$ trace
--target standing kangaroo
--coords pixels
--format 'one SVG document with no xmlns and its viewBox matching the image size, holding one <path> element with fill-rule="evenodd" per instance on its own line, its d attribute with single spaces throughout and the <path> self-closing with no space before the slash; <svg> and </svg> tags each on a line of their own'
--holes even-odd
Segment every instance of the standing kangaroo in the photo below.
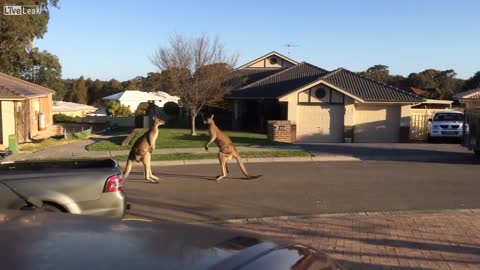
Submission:
<svg viewBox="0 0 480 270">
<path fill-rule="evenodd" d="M 124 174 L 124 180 L 128 177 L 132 168 L 133 161 L 142 162 L 144 166 L 144 178 L 148 181 L 154 183 L 158 183 L 159 178 L 152 174 L 151 165 L 151 153 L 155 148 L 156 139 L 157 139 L 159 131 L 158 129 L 161 124 L 162 126 L 165 122 L 155 117 L 153 117 L 154 122 L 147 132 L 138 139 L 133 146 L 129 154 Z"/>
<path fill-rule="evenodd" d="M 208 132 L 209 130 L 210 139 L 205 145 L 205 150 L 208 151 L 208 147 L 213 141 L 218 146 L 219 150 L 218 156 L 220 163 L 222 171 L 222 175 L 216 176 L 216 181 L 219 181 L 228 175 L 228 167 L 227 162 L 231 160 L 233 156 L 237 161 L 242 172 L 248 179 L 257 178 L 260 176 L 249 176 L 247 171 L 236 148 L 233 144 L 230 138 L 219 129 L 216 125 L 213 119 L 214 115 L 213 114 L 203 122 L 209 126 Z"/>
</svg>

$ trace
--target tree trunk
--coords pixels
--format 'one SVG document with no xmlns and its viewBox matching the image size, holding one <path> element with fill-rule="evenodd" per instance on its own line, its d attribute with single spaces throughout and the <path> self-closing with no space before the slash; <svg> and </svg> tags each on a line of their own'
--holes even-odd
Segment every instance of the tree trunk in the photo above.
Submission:
<svg viewBox="0 0 480 270">
<path fill-rule="evenodd" d="M 195 136 L 197 135 L 196 132 L 195 124 L 196 116 L 198 115 L 194 114 L 191 114 L 191 136 Z"/>
</svg>

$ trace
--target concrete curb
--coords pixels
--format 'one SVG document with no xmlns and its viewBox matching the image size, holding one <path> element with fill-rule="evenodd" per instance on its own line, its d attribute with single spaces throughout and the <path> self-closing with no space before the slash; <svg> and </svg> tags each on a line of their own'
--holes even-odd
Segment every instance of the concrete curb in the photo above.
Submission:
<svg viewBox="0 0 480 270">
<path fill-rule="evenodd" d="M 344 156 L 323 156 L 321 157 L 283 157 L 261 158 L 244 158 L 243 161 L 247 163 L 286 162 L 323 162 L 346 161 L 361 161 L 360 159 L 352 157 Z M 161 161 L 152 161 L 151 164 L 153 166 L 169 166 L 192 165 L 196 165 L 217 164 L 219 163 L 218 159 L 201 159 L 197 160 L 183 160 Z M 139 163 L 134 163 L 134 166 L 143 166 Z M 123 163 L 122 161 L 119 163 Z"/>
<path fill-rule="evenodd" d="M 224 226 L 233 225 L 243 224 L 258 223 L 262 223 L 278 221 L 286 221 L 290 220 L 295 221 L 299 221 L 318 218 L 339 217 L 348 217 L 357 216 L 361 217 L 378 216 L 406 215 L 418 214 L 428 214 L 432 215 L 437 214 L 480 214 L 480 209 L 448 209 L 446 210 L 427 210 L 399 211 L 370 212 L 337 213 L 321 214 L 305 215 L 283 216 L 266 217 L 250 218 L 232 219 L 211 221 L 197 222 L 189 222 L 189 224 L 207 224 Z"/>
</svg>

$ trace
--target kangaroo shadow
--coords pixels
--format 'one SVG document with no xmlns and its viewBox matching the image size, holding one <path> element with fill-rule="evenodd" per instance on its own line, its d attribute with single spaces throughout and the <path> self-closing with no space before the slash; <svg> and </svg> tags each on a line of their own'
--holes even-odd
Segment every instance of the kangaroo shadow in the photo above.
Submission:
<svg viewBox="0 0 480 270">
<path fill-rule="evenodd" d="M 164 177 L 167 178 L 179 180 L 193 179 L 218 182 L 216 180 L 216 176 L 212 176 L 189 174 L 166 173 L 165 173 L 155 173 L 155 175 L 161 178 Z M 228 177 L 228 176 L 223 179 L 227 180 L 253 180 L 261 177 L 263 175 L 255 175 L 257 176 L 243 177 Z M 128 181 L 131 182 L 141 183 L 143 182 L 147 183 L 142 177 L 141 179 L 137 178 L 129 178 Z M 130 176 L 135 175 L 142 175 L 143 178 L 143 173 L 144 172 L 131 172 Z M 224 180 L 220 181 L 221 182 Z"/>
</svg>

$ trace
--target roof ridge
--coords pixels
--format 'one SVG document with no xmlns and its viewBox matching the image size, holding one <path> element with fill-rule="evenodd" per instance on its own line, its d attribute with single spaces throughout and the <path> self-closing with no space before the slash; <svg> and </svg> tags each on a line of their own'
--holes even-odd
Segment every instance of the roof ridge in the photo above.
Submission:
<svg viewBox="0 0 480 270">
<path fill-rule="evenodd" d="M 5 76 L 6 78 L 4 79 L 12 81 L 15 83 L 23 84 L 28 86 L 31 87 L 36 87 L 53 94 L 57 92 L 53 90 L 46 87 L 42 86 L 38 84 L 33 83 L 26 80 L 9 75 L 5 73 L 0 72 L 0 76 Z"/>
<path fill-rule="evenodd" d="M 298 64 L 284 69 L 280 71 L 266 77 L 262 79 L 258 80 L 246 85 L 239 89 L 246 89 L 258 83 L 260 83 L 264 81 L 277 75 L 285 73 L 285 72 L 293 69 L 299 67 L 303 66 L 305 63 L 306 62 L 302 62 Z"/>
<path fill-rule="evenodd" d="M 342 70 L 346 70 L 345 69 L 341 67 L 339 68 L 338 68 L 334 70 L 329 72 L 321 77 L 323 79 L 325 79 L 337 73 Z"/>
<path fill-rule="evenodd" d="M 342 68 L 343 70 L 352 74 L 355 76 L 365 79 L 369 81 L 377 84 L 382 85 L 398 92 L 400 92 L 404 93 L 413 97 L 419 97 L 419 96 L 415 94 L 399 88 L 391 85 L 384 82 L 378 81 L 367 77 L 362 75 L 358 74 L 357 73 L 344 68 Z"/>
<path fill-rule="evenodd" d="M 236 68 L 237 69 L 242 69 L 246 66 L 256 61 L 258 61 L 271 55 L 272 54 L 276 54 L 280 57 L 284 58 L 288 61 L 291 62 L 295 65 L 299 64 L 300 62 L 294 60 L 278 52 L 273 50 L 274 51 L 272 51 L 254 59 Z"/>
</svg>

